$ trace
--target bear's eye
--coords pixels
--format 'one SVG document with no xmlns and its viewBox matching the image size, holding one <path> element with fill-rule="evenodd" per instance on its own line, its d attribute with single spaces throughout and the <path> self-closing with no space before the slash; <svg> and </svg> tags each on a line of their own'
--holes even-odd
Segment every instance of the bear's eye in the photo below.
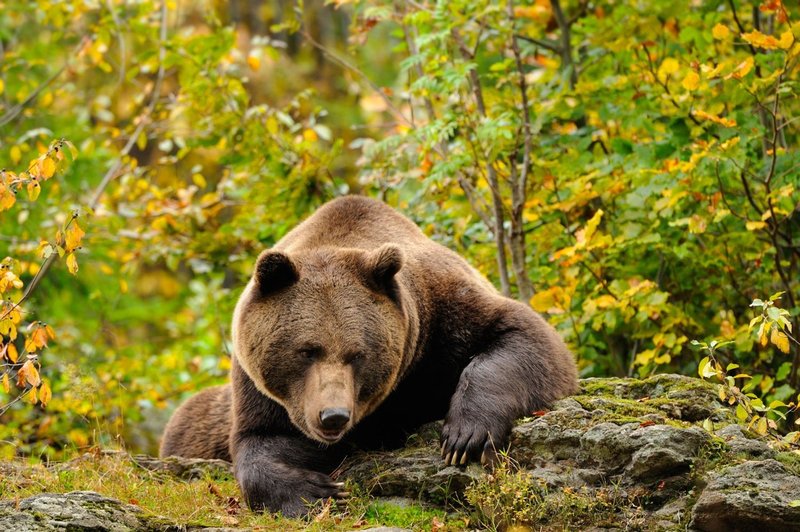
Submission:
<svg viewBox="0 0 800 532">
<path fill-rule="evenodd" d="M 318 359 L 322 357 L 323 353 L 323 349 L 318 346 L 307 346 L 300 349 L 299 352 L 300 356 L 308 360 L 313 361 Z"/>
<path fill-rule="evenodd" d="M 364 353 L 359 351 L 355 351 L 357 352 L 352 352 L 348 354 L 344 357 L 344 362 L 347 364 L 357 364 L 363 361 L 365 357 Z"/>
</svg>

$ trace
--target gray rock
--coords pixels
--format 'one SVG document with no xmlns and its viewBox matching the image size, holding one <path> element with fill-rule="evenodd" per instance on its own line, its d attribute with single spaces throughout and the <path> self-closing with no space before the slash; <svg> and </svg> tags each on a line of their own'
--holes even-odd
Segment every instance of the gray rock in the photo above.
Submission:
<svg viewBox="0 0 800 532">
<path fill-rule="evenodd" d="M 702 446 L 711 438 L 705 431 L 696 427 L 680 427 L 669 425 L 642 425 L 638 423 L 617 424 L 610 422 L 599 423 L 592 426 L 592 415 L 585 410 L 569 408 L 562 411 L 552 411 L 535 420 L 518 426 L 513 430 L 510 454 L 513 459 L 527 467 L 547 467 L 561 460 L 570 461 L 575 469 L 594 470 L 598 480 L 614 475 L 621 475 L 624 480 L 635 482 L 649 482 L 664 477 L 688 472 Z M 560 484 L 544 476 L 550 484 Z"/>
<path fill-rule="evenodd" d="M 692 513 L 691 528 L 709 532 L 717 532 L 741 530 L 757 530 L 761 532 L 800 530 L 800 507 L 790 507 L 790 502 L 800 498 L 800 477 L 789 472 L 781 463 L 774 460 L 750 461 L 710 474 L 710 479 L 694 507 Z"/>
<path fill-rule="evenodd" d="M 636 480 L 651 480 L 688 472 L 702 446 L 710 440 L 710 435 L 705 431 L 696 427 L 682 428 L 669 425 L 652 425 L 644 427 L 639 427 L 630 434 L 631 442 L 636 448 L 625 471 L 626 476 Z"/>
<path fill-rule="evenodd" d="M 18 505 L 13 501 L 0 501 L 0 530 L 25 532 L 61 530 L 90 531 L 106 531 L 117 532 L 132 530 L 151 530 L 164 529 L 163 524 L 155 523 L 144 517 L 142 511 L 134 506 L 125 504 L 117 500 L 104 497 L 94 492 L 78 491 L 65 494 L 44 493 L 20 500 Z"/>
<path fill-rule="evenodd" d="M 144 455 L 134 455 L 130 459 L 139 466 L 152 471 L 169 473 L 174 476 L 187 480 L 199 479 L 209 476 L 217 478 L 225 478 L 233 476 L 233 467 L 231 463 L 223 460 L 211 459 L 190 459 L 179 457 L 155 458 Z"/>
<path fill-rule="evenodd" d="M 384 497 L 402 497 L 443 504 L 448 498 L 461 493 L 475 480 L 483 476 L 483 468 L 474 464 L 464 468 L 444 465 L 436 447 L 429 445 L 412 451 L 374 453 L 354 455 L 344 467 L 343 477 L 355 482 L 366 488 L 373 496 Z"/>
<path fill-rule="evenodd" d="M 748 437 L 740 425 L 732 424 L 724 427 L 716 432 L 716 435 L 722 438 L 734 454 L 745 454 L 752 457 L 767 458 L 774 458 L 776 453 L 762 440 Z"/>
</svg>

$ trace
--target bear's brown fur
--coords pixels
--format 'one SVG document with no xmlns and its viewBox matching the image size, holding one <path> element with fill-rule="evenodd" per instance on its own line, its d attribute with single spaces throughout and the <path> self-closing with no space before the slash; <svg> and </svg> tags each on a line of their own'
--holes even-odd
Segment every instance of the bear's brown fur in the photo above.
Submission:
<svg viewBox="0 0 800 532">
<path fill-rule="evenodd" d="M 423 423 L 445 417 L 441 448 L 445 461 L 454 465 L 491 457 L 494 449 L 504 444 L 515 419 L 550 405 L 553 401 L 576 390 L 577 377 L 574 359 L 556 332 L 528 306 L 502 296 L 458 255 L 427 238 L 413 223 L 379 201 L 351 196 L 331 201 L 259 257 L 252 278 L 238 301 L 233 321 L 234 354 L 230 385 L 202 392 L 179 409 L 165 431 L 161 455 L 231 459 L 246 502 L 252 507 L 296 515 L 305 513 L 308 501 L 340 495 L 340 487 L 328 475 L 350 449 L 402 445 L 406 435 Z"/>
</svg>

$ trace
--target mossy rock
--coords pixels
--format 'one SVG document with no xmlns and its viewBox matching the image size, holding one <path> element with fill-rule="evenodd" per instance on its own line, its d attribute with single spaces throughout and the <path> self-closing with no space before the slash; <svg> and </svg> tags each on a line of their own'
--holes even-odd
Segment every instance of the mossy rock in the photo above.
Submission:
<svg viewBox="0 0 800 532">
<path fill-rule="evenodd" d="M 671 374 L 662 374 L 643 379 L 621 378 L 593 378 L 580 380 L 580 392 L 573 398 L 589 410 L 602 409 L 613 415 L 641 418 L 647 415 L 662 416 L 669 420 L 695 423 L 710 419 L 715 422 L 736 422 L 732 410 L 718 398 L 718 385 L 694 378 Z"/>
<path fill-rule="evenodd" d="M 94 492 L 84 491 L 77 491 L 64 494 L 45 493 L 22 499 L 18 504 L 13 501 L 0 501 L 0 530 L 23 530 L 32 532 L 60 530 L 101 530 L 113 532 L 135 530 L 169 530 L 171 525 L 160 520 L 148 517 L 138 508 L 104 496 Z"/>
</svg>

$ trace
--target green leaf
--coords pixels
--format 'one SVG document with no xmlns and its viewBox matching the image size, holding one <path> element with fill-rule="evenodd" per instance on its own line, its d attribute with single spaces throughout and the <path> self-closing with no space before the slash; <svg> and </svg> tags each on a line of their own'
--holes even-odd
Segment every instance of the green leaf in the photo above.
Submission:
<svg viewBox="0 0 800 532">
<path fill-rule="evenodd" d="M 791 370 L 791 366 L 792 366 L 790 362 L 783 362 L 776 373 L 775 379 L 778 381 L 784 380 L 789 374 Z"/>
</svg>

